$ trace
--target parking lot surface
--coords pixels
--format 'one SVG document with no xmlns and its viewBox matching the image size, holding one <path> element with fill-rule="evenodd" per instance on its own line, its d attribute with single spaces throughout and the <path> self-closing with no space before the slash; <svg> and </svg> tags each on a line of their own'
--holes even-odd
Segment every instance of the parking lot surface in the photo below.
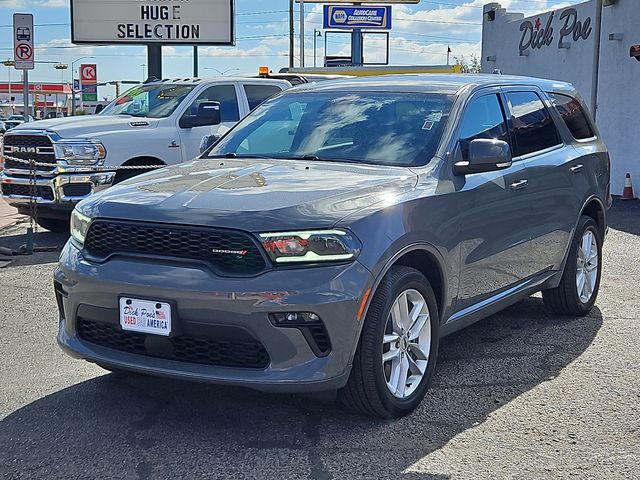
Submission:
<svg viewBox="0 0 640 480">
<path fill-rule="evenodd" d="M 401 479 L 532 478 L 623 479 L 640 478 L 640 294 L 640 206 L 633 202 L 616 204 L 610 218 L 611 229 L 605 247 L 603 280 L 596 308 L 585 318 L 561 318 L 546 313 L 540 297 L 533 297 L 443 340 L 434 383 L 423 404 L 410 416 L 393 422 L 353 415 L 324 397 L 265 394 L 245 389 L 203 385 L 143 376 L 111 374 L 96 366 L 65 356 L 55 344 L 57 321 L 51 274 L 58 254 L 43 253 L 28 257 L 0 258 L 0 293 L 2 300 L 0 315 L 0 478 L 243 479 Z M 24 224 L 0 230 L 0 246 L 16 248 L 24 241 Z M 65 238 L 44 232 L 37 237 L 40 245 L 63 245 Z"/>
</svg>

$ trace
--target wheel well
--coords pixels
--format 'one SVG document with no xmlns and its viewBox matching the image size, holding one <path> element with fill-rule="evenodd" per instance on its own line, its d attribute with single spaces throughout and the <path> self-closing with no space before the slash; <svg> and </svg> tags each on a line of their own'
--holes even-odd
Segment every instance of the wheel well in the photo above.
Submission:
<svg viewBox="0 0 640 480">
<path fill-rule="evenodd" d="M 424 250 L 414 250 L 405 254 L 394 263 L 397 265 L 401 265 L 413 268 L 421 272 L 428 280 L 434 292 L 438 306 L 440 317 L 441 319 L 445 302 L 444 297 L 444 280 L 442 270 L 434 255 Z"/>
<path fill-rule="evenodd" d="M 159 165 L 167 165 L 163 161 L 155 157 L 134 157 L 124 162 L 121 166 L 138 166 Z"/>
<path fill-rule="evenodd" d="M 583 210 L 582 214 L 590 217 L 594 219 L 597 224 L 600 231 L 603 235 L 606 227 L 605 222 L 605 217 L 604 210 L 600 202 L 595 199 L 590 200 Z"/>
<path fill-rule="evenodd" d="M 122 166 L 134 166 L 167 165 L 163 161 L 155 157 L 135 157 L 123 162 Z M 150 170 L 147 169 L 135 170 L 128 169 L 124 170 L 125 169 L 116 171 L 116 175 L 114 180 L 114 184 L 117 184 L 125 180 L 146 172 Z"/>
</svg>

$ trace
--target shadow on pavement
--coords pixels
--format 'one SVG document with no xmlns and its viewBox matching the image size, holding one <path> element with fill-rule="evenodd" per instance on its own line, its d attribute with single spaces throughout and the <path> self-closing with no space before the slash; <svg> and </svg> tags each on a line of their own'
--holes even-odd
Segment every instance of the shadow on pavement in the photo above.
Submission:
<svg viewBox="0 0 640 480">
<path fill-rule="evenodd" d="M 0 423 L 0 464 L 9 477 L 60 478 L 281 478 L 343 479 L 363 478 L 442 479 L 450 477 L 415 464 L 449 442 L 453 437 L 483 422 L 493 411 L 534 387 L 553 378 L 587 349 L 602 325 L 602 315 L 597 308 L 586 318 L 558 318 L 545 313 L 541 298 L 531 298 L 441 341 L 439 364 L 432 388 L 420 407 L 411 416 L 391 422 L 354 415 L 335 405 L 305 396 L 267 394 L 243 389 L 197 384 L 137 375 L 107 374 L 52 393 L 12 413 Z"/>
<path fill-rule="evenodd" d="M 62 248 L 70 236 L 68 233 L 55 233 L 39 228 L 39 230 L 34 236 L 34 245 L 37 247 L 51 247 L 54 251 L 41 252 L 37 252 L 32 255 L 5 255 L 0 252 L 0 262 L 5 261 L 12 261 L 6 268 L 24 265 L 34 265 L 57 262 Z M 8 248 L 15 251 L 19 251 L 21 246 L 26 243 L 26 224 L 22 223 L 11 227 L 4 231 L 0 237 L 0 247 Z"/>
<path fill-rule="evenodd" d="M 640 235 L 640 200 L 634 200 L 624 201 L 618 198 L 613 201 L 613 205 L 609 212 L 608 224 L 611 228 L 636 235 Z"/>
</svg>

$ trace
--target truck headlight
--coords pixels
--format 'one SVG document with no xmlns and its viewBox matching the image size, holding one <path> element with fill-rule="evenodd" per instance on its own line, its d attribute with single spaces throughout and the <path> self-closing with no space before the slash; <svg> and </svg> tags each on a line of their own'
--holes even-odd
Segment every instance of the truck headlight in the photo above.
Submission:
<svg viewBox="0 0 640 480">
<path fill-rule="evenodd" d="M 60 160 L 64 160 L 73 165 L 88 165 L 96 163 L 97 161 L 106 157 L 106 150 L 102 144 L 98 142 L 90 140 L 62 141 L 54 144 L 54 150 L 56 159 Z"/>
<path fill-rule="evenodd" d="M 343 230 L 320 230 L 318 231 L 305 231 L 258 234 L 263 246 L 273 261 L 280 264 L 305 262 L 310 263 L 347 261 L 354 259 L 358 254 L 361 248 L 359 240 L 352 234 Z"/>
<path fill-rule="evenodd" d="M 70 223 L 70 230 L 71 236 L 81 247 L 84 246 L 84 242 L 92 219 L 89 217 L 83 214 L 76 209 L 75 208 L 72 212 Z"/>
</svg>

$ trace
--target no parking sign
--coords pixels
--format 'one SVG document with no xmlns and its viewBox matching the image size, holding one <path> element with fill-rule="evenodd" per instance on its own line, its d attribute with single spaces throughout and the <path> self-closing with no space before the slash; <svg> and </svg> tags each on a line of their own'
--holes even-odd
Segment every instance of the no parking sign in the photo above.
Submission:
<svg viewBox="0 0 640 480">
<path fill-rule="evenodd" d="M 34 42 L 33 19 L 33 15 L 29 14 L 15 13 L 13 17 L 14 43 L 14 55 L 15 69 L 20 70 L 30 70 L 34 69 Z"/>
</svg>

